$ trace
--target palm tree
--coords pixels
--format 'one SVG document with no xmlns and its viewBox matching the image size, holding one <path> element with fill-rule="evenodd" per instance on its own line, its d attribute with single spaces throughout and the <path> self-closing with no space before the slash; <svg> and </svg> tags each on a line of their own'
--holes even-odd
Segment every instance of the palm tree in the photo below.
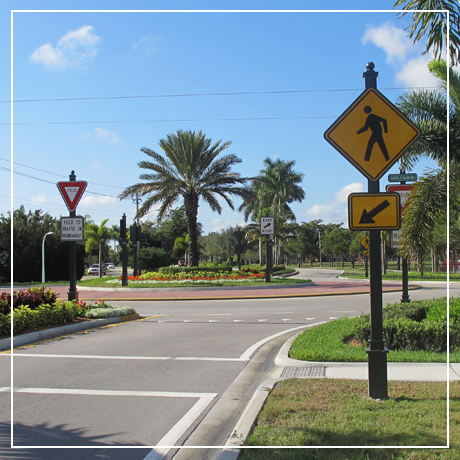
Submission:
<svg viewBox="0 0 460 460">
<path fill-rule="evenodd" d="M 105 226 L 105 225 L 109 219 L 103 220 L 99 226 L 93 223 L 87 223 L 85 226 L 85 237 L 86 241 L 85 246 L 86 251 L 90 252 L 96 248 L 98 248 L 99 276 L 101 279 L 102 273 L 101 261 L 102 253 L 102 247 L 107 241 L 116 237 L 113 230 Z"/>
<path fill-rule="evenodd" d="M 405 12 L 399 13 L 399 17 L 403 17 L 411 10 L 425 10 L 424 12 L 412 13 L 412 17 L 411 26 L 405 29 L 409 30 L 408 38 L 414 38 L 414 43 L 420 40 L 427 34 L 427 43 L 425 52 L 422 54 L 426 54 L 432 48 L 435 58 L 439 59 L 441 57 L 442 47 L 446 48 L 447 38 L 447 14 L 444 12 L 428 12 L 427 10 L 444 10 L 449 12 L 449 48 L 451 64 L 454 65 L 459 61 L 460 55 L 460 32 L 459 34 L 460 21 L 459 6 L 457 0 L 396 0 L 393 8 L 402 5 Z"/>
<path fill-rule="evenodd" d="M 209 205 L 212 210 L 221 213 L 222 208 L 217 199 L 216 195 L 222 197 L 233 210 L 233 204 L 228 195 L 245 196 L 246 192 L 244 185 L 247 179 L 241 177 L 239 173 L 231 171 L 232 166 L 242 161 L 235 155 L 229 154 L 216 159 L 220 153 L 231 145 L 231 141 L 221 144 L 221 140 L 214 143 L 201 132 L 177 130 L 177 134 L 169 134 L 166 138 L 159 141 L 159 145 L 165 156 L 147 148 L 140 149 L 154 161 L 142 161 L 138 163 L 139 167 L 151 172 L 140 175 L 140 179 L 147 181 L 127 187 L 120 195 L 120 199 L 131 197 L 137 194 L 147 197 L 140 208 L 136 217 L 141 217 L 147 214 L 155 204 L 161 203 L 158 213 L 158 220 L 162 220 L 179 199 L 183 199 L 187 221 L 188 233 L 190 237 L 189 246 L 190 266 L 198 266 L 199 260 L 197 245 L 198 238 L 197 223 L 198 208 L 200 199 Z"/>
<path fill-rule="evenodd" d="M 451 190 L 457 190 L 460 185 L 460 135 L 459 131 L 460 123 L 460 74 L 449 67 L 449 94 L 451 102 L 449 117 L 449 146 L 450 158 L 447 154 L 447 74 L 448 70 L 446 62 L 442 60 L 430 61 L 429 70 L 439 79 L 441 93 L 434 91 L 411 91 L 404 94 L 397 102 L 398 107 L 419 127 L 421 134 L 420 138 L 409 150 L 402 160 L 402 165 L 411 168 L 420 157 L 428 157 L 438 162 L 439 169 L 432 171 L 418 181 L 415 185 L 411 197 L 410 203 L 405 213 L 402 226 L 403 232 L 401 239 L 401 251 L 403 256 L 407 257 L 411 254 L 417 257 L 419 264 L 419 271 L 423 271 L 422 263 L 430 248 L 432 237 L 445 218 L 447 202 L 447 184 L 448 178 L 447 171 L 448 165 L 450 170 L 450 184 Z"/>
</svg>

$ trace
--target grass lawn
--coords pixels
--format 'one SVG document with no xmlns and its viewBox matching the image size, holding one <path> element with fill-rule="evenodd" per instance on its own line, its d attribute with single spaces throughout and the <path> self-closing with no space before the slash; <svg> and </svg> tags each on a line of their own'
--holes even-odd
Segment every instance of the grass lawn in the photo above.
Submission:
<svg viewBox="0 0 460 460">
<path fill-rule="evenodd" d="M 235 286 L 258 286 L 281 285 L 287 285 L 307 283 L 312 280 L 303 280 L 286 278 L 276 279 L 272 277 L 270 283 L 266 283 L 265 281 L 246 281 L 242 282 L 236 281 L 214 281 L 210 282 L 202 281 L 178 282 L 172 282 L 137 284 L 133 282 L 129 282 L 127 287 L 135 289 L 138 288 L 166 288 L 189 287 L 212 287 Z M 107 277 L 103 278 L 98 278 L 87 280 L 77 282 L 78 286 L 101 287 L 122 287 L 121 279 L 118 283 L 107 283 L 107 281 L 120 279 L 119 277 Z"/>
<path fill-rule="evenodd" d="M 376 401 L 368 397 L 368 385 L 367 381 L 324 379 L 288 379 L 277 384 L 270 394 L 252 432 L 243 446 L 436 446 L 445 446 L 447 442 L 447 385 L 443 383 L 411 382 L 388 382 L 390 400 Z M 398 459 L 403 460 L 460 459 L 460 382 L 453 382 L 450 386 L 450 435 L 451 449 L 320 449 L 243 449 L 239 460 L 315 460 L 338 459 L 369 460 Z"/>
<path fill-rule="evenodd" d="M 320 325 L 316 326 L 301 333 L 293 343 L 290 352 L 290 358 L 307 361 L 330 362 L 367 362 L 368 358 L 364 346 L 356 344 L 355 342 L 348 343 L 344 343 L 344 338 L 353 334 L 354 328 L 354 319 L 345 317 Z M 447 353 L 433 353 L 422 351 L 391 350 L 387 356 L 388 362 L 447 362 Z M 450 362 L 460 362 L 460 352 L 450 353 Z"/>
</svg>

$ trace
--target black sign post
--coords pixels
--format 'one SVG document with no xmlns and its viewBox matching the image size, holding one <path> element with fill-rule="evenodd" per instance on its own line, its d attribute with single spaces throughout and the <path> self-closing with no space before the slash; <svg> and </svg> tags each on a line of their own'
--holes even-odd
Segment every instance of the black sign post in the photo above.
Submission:
<svg viewBox="0 0 460 460">
<path fill-rule="evenodd" d="M 69 284 L 68 299 L 69 301 L 73 300 L 78 301 L 78 294 L 76 284 L 76 241 L 70 241 L 69 244 Z M 75 171 L 71 171 L 71 173 L 69 176 L 69 181 L 73 182 L 77 180 L 76 179 Z M 70 217 L 76 217 L 76 211 L 75 209 L 72 211 L 70 211 Z"/>
<path fill-rule="evenodd" d="M 126 220 L 126 216 L 124 213 L 120 222 L 120 237 L 118 241 L 121 246 L 122 250 L 122 286 L 128 286 L 128 250 L 127 246 L 128 244 L 127 235 Z"/>
<path fill-rule="evenodd" d="M 385 346 L 385 341 L 383 337 L 383 310 L 382 287 L 381 260 L 381 237 L 380 230 L 369 230 L 369 243 L 370 261 L 369 265 L 370 279 L 370 304 L 371 326 L 371 333 L 369 341 L 369 348 L 365 349 L 368 355 L 368 381 L 369 397 L 376 399 L 388 399 L 387 356 L 388 350 Z M 374 72 L 374 63 L 368 63 L 366 66 L 367 71 L 362 74 L 365 79 L 365 90 L 370 88 L 377 89 L 377 82 L 378 72 Z M 379 193 L 379 180 L 374 180 L 368 179 L 368 193 Z"/>
</svg>

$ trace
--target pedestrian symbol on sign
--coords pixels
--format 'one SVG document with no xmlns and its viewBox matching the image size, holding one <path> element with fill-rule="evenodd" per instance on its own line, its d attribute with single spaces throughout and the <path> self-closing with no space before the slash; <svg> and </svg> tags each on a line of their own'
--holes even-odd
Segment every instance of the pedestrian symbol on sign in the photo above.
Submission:
<svg viewBox="0 0 460 460">
<path fill-rule="evenodd" d="M 357 131 L 357 135 L 363 133 L 370 129 L 372 133 L 369 139 L 366 150 L 364 161 L 370 161 L 371 153 L 376 142 L 381 150 L 383 154 L 386 161 L 389 161 L 390 159 L 383 137 L 381 124 L 383 124 L 384 133 L 388 133 L 387 120 L 383 118 L 371 113 L 373 109 L 369 106 L 364 106 L 364 112 L 369 114 L 363 127 Z"/>
</svg>

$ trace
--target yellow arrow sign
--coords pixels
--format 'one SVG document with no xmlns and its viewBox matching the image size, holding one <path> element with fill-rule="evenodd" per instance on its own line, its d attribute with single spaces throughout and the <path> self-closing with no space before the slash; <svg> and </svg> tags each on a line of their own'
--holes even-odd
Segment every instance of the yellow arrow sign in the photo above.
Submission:
<svg viewBox="0 0 460 460">
<path fill-rule="evenodd" d="M 365 250 L 367 251 L 363 251 L 363 256 L 369 256 L 369 250 Z"/>
<path fill-rule="evenodd" d="M 349 194 L 348 201 L 349 228 L 352 230 L 394 230 L 400 228 L 400 196 L 396 193 L 381 193 L 375 194 L 361 193 Z"/>
<path fill-rule="evenodd" d="M 375 181 L 381 178 L 388 170 L 415 141 L 420 135 L 419 129 L 406 118 L 391 102 L 375 89 L 367 89 L 353 103 L 334 123 L 324 134 L 324 138 L 361 172 L 365 176 L 369 179 Z"/>
<path fill-rule="evenodd" d="M 367 235 L 363 237 L 360 242 L 361 242 L 361 243 L 364 247 L 368 249 L 369 247 L 369 238 Z"/>
</svg>

